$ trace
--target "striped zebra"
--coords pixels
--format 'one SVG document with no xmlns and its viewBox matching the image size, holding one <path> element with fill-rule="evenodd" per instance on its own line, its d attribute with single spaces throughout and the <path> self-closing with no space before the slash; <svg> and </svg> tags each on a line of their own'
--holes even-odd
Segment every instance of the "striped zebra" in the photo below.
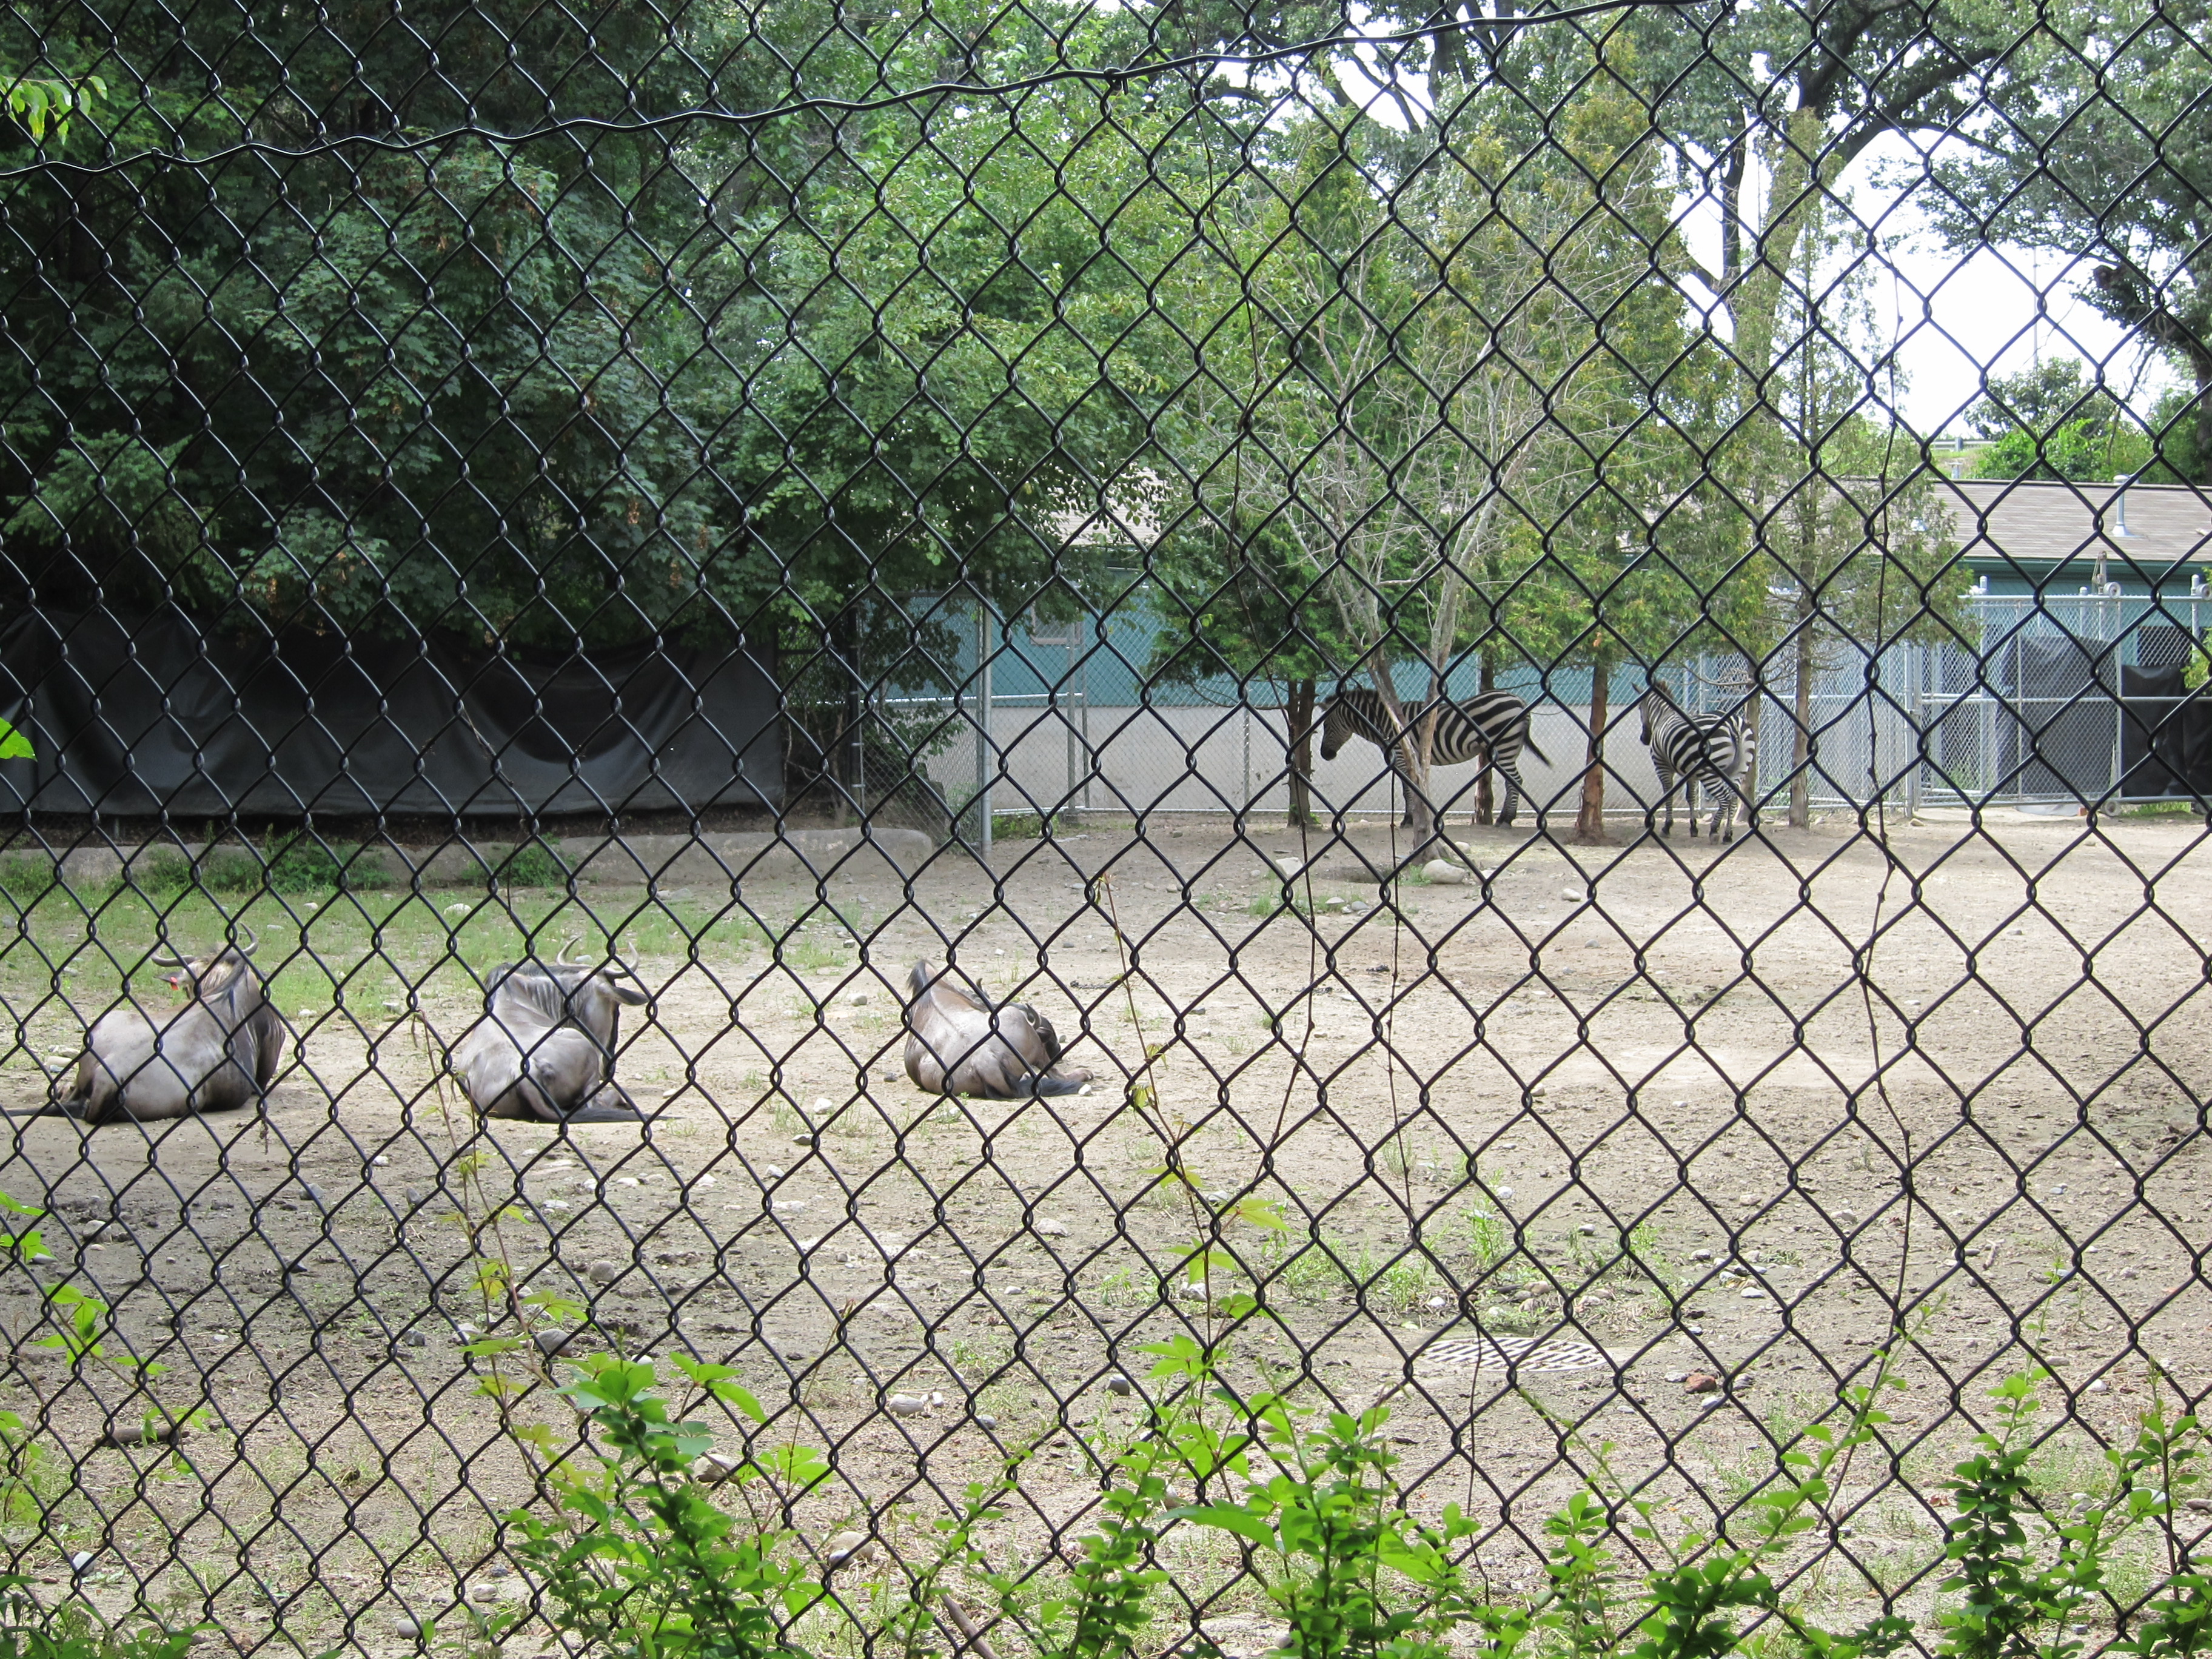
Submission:
<svg viewBox="0 0 2212 1659">
<path fill-rule="evenodd" d="M 1698 836 L 1698 787 L 1702 781 L 1712 790 L 1714 803 L 1712 831 L 1726 843 L 1732 841 L 1737 801 L 1743 802 L 1747 830 L 1756 826 L 1755 811 L 1748 791 L 1756 760 L 1755 738 L 1741 713 L 1691 716 L 1681 711 L 1661 686 L 1653 684 L 1636 704 L 1643 722 L 1639 739 L 1651 750 L 1665 807 L 1664 834 L 1671 836 L 1674 819 L 1674 794 L 1680 783 L 1688 808 L 1691 839 Z"/>
<path fill-rule="evenodd" d="M 1503 775 L 1506 793 L 1498 823 L 1512 825 L 1519 800 L 1526 793 L 1517 766 L 1524 748 L 1549 766 L 1549 757 L 1529 738 L 1530 713 L 1522 700 L 1508 692 L 1491 690 L 1463 702 L 1443 702 L 1437 705 L 1430 763 L 1446 767 L 1480 758 Z M 1358 736 L 1378 746 L 1394 774 L 1401 766 L 1401 754 L 1389 709 L 1376 691 L 1364 688 L 1339 688 L 1323 708 L 1321 754 L 1323 760 L 1333 760 L 1348 738 Z M 1406 706 L 1407 719 L 1416 726 L 1428 712 L 1428 707 Z"/>
</svg>

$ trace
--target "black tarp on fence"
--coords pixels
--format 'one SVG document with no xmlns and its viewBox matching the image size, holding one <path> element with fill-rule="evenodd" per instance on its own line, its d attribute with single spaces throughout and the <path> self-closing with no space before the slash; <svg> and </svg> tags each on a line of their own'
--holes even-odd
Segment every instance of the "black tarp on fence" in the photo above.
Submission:
<svg viewBox="0 0 2212 1659">
<path fill-rule="evenodd" d="M 0 760 L 0 811 L 191 815 L 406 812 L 501 816 L 776 803 L 783 793 L 778 687 L 765 653 L 745 642 L 711 648 L 671 644 L 543 660 L 504 652 L 469 653 L 450 643 L 222 633 L 173 609 L 132 617 L 108 612 L 32 611 L 0 623 L 0 714 L 32 742 L 33 758 Z"/>
</svg>

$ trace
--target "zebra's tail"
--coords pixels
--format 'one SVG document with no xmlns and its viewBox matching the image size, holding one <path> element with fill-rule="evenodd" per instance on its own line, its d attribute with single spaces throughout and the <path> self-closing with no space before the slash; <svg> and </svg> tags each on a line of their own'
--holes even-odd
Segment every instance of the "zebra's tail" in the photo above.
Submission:
<svg viewBox="0 0 2212 1659">
<path fill-rule="evenodd" d="M 1539 761 L 1548 767 L 1553 764 L 1549 757 L 1534 741 L 1533 735 L 1533 727 L 1531 723 L 1524 726 L 1522 742 L 1524 749 L 1535 755 Z"/>
</svg>

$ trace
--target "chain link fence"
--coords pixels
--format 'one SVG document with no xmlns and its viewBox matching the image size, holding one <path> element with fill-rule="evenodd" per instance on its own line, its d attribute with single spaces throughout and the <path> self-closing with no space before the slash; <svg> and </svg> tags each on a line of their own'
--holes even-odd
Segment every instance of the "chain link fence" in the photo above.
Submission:
<svg viewBox="0 0 2212 1659">
<path fill-rule="evenodd" d="M 2178 1653 L 2203 1593 L 2194 1412 L 2212 1376 L 2206 1220 L 2204 555 L 2209 456 L 2194 130 L 2212 74 L 2199 12 L 2166 1 L 2021 10 L 1938 0 L 1329 9 L 1176 6 L 127 8 L 9 4 L 0 228 L 9 349 L 0 362 L 0 1519 L 15 1622 L 56 1637 L 155 1625 L 197 1650 L 1059 1656 L 1670 1651 L 1694 1579 L 1698 1652 Z M 1670 833 L 1656 754 L 1704 798 Z M 646 1378 L 692 1425 L 665 1435 L 633 1403 Z"/>
</svg>

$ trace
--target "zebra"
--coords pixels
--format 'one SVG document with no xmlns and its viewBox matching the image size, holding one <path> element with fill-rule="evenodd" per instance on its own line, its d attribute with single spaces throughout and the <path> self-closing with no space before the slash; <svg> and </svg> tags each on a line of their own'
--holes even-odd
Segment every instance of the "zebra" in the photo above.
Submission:
<svg viewBox="0 0 2212 1659">
<path fill-rule="evenodd" d="M 1510 827 L 1525 790 L 1517 765 L 1524 748 L 1548 766 L 1551 760 L 1531 738 L 1529 710 L 1522 699 L 1508 692 L 1492 690 L 1464 702 L 1442 702 L 1437 705 L 1431 762 L 1435 766 L 1452 765 L 1479 758 L 1504 775 L 1506 793 L 1498 823 Z M 1389 712 L 1378 693 L 1370 689 L 1340 687 L 1323 708 L 1321 757 L 1332 761 L 1350 737 L 1360 737 L 1381 748 L 1388 767 L 1395 773 L 1401 758 Z M 1415 726 L 1428 711 L 1425 708 L 1407 710 L 1408 722 Z"/>
<path fill-rule="evenodd" d="M 1703 781 L 1715 793 L 1712 830 L 1726 844 L 1733 840 L 1737 801 L 1742 801 L 1747 830 L 1756 827 L 1756 811 L 1747 791 L 1756 762 L 1756 738 L 1741 713 L 1691 716 L 1682 712 L 1662 687 L 1654 683 L 1635 705 L 1643 721 L 1639 738 L 1651 751 L 1665 806 L 1664 835 L 1671 836 L 1674 819 L 1674 796 L 1679 780 L 1688 807 L 1691 839 L 1698 835 L 1698 787 Z"/>
</svg>

